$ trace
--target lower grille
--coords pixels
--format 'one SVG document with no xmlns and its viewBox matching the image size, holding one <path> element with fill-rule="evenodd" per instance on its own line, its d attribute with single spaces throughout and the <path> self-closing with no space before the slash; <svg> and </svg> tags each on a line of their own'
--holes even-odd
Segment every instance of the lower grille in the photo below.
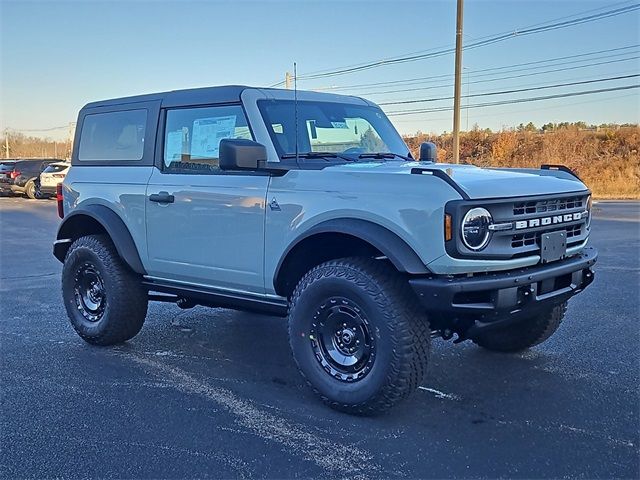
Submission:
<svg viewBox="0 0 640 480">
<path fill-rule="evenodd" d="M 582 224 L 569 226 L 564 229 L 557 230 L 552 230 L 541 232 L 531 232 L 520 234 L 516 234 L 512 236 L 511 247 L 514 248 L 518 248 L 535 245 L 540 245 L 540 241 L 542 233 L 548 233 L 551 231 L 565 231 L 567 240 L 569 244 L 572 243 L 569 239 L 580 236 L 582 232 Z"/>
</svg>

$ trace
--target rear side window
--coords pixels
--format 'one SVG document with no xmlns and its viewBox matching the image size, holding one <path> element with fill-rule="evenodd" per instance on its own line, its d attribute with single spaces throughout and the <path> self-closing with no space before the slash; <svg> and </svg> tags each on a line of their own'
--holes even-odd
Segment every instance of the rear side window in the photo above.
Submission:
<svg viewBox="0 0 640 480">
<path fill-rule="evenodd" d="M 243 139 L 253 139 L 242 107 L 238 105 L 227 105 L 225 106 L 189 108 L 171 110 L 167 111 L 164 147 L 164 171 L 170 173 L 221 173 L 219 166 L 219 145 L 221 140 L 226 138 Z"/>
<path fill-rule="evenodd" d="M 146 109 L 131 110 L 85 115 L 83 123 L 79 147 L 78 157 L 79 161 L 137 161 L 143 158 L 147 113 Z"/>
<path fill-rule="evenodd" d="M 43 171 L 43 173 L 53 173 L 60 172 L 64 170 L 69 167 L 67 165 L 51 164 L 50 163 Z"/>
</svg>

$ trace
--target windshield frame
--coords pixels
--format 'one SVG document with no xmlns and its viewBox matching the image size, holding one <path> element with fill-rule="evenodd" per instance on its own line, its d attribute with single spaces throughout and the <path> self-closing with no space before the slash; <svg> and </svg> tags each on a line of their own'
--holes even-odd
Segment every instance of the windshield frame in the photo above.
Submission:
<svg viewBox="0 0 640 480">
<path fill-rule="evenodd" d="M 360 154 L 386 153 L 395 154 L 411 158 L 411 154 L 409 148 L 402 137 L 379 106 L 364 101 L 360 104 L 349 102 L 341 102 L 337 99 L 333 98 L 331 100 L 317 99 L 308 99 L 298 100 L 298 105 L 303 104 L 315 104 L 324 103 L 335 104 L 352 108 L 361 109 L 367 109 L 380 114 L 383 122 L 386 122 L 389 127 L 387 133 L 394 136 L 393 140 L 395 140 L 402 145 L 402 151 L 376 152 L 360 152 L 356 153 L 330 152 L 327 158 L 333 156 L 339 161 L 344 161 L 344 156 L 357 162 Z M 271 125 L 278 122 L 273 122 L 266 108 L 267 104 L 280 103 L 287 103 L 291 104 L 293 116 L 295 99 L 271 98 L 269 99 L 260 99 L 256 102 L 258 110 L 271 142 L 280 161 L 290 158 L 296 153 L 285 151 L 276 137 Z M 299 118 L 298 120 L 299 126 L 298 137 L 305 134 L 306 130 L 306 122 Z M 297 153 L 302 156 L 308 154 L 314 154 L 321 157 L 321 152 L 307 151 L 301 151 Z M 395 159 L 402 159 L 396 156 Z M 388 158 L 384 160 L 393 160 Z M 372 159 L 372 161 L 381 161 Z"/>
</svg>

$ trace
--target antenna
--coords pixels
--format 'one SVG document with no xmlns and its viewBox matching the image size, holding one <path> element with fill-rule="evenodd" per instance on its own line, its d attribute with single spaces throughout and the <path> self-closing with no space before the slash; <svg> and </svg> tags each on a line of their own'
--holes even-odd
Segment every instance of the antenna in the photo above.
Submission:
<svg viewBox="0 0 640 480">
<path fill-rule="evenodd" d="M 298 133 L 298 114 L 297 91 L 297 65 L 295 61 L 293 65 L 294 75 L 294 111 L 295 133 L 295 153 L 296 165 L 299 165 L 299 156 Z"/>
</svg>

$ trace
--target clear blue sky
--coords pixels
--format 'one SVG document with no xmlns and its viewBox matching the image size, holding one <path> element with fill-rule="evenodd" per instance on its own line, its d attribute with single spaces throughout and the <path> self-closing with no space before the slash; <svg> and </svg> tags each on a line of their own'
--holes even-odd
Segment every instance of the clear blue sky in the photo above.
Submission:
<svg viewBox="0 0 640 480">
<path fill-rule="evenodd" d="M 0 127 L 21 130 L 62 126 L 74 120 L 83 103 L 98 99 L 167 90 L 221 84 L 269 85 L 281 80 L 296 60 L 299 75 L 413 52 L 453 46 L 455 37 L 455 1 L 187 1 L 23 1 L 0 0 L 1 94 Z M 470 94 L 640 73 L 640 61 L 636 59 L 572 70 L 483 83 L 472 82 L 496 77 L 474 77 L 474 70 L 484 69 L 640 44 L 639 10 L 604 20 L 530 36 L 518 37 L 465 52 L 463 94 Z M 497 129 L 531 121 L 539 125 L 550 121 L 639 122 L 640 110 L 640 89 L 512 105 L 469 109 L 468 124 Z M 638 0 L 618 1 L 465 0 L 465 41 L 582 13 L 632 5 Z M 407 79 L 453 73 L 453 54 L 438 58 L 373 69 L 350 75 L 298 82 L 301 89 L 319 89 Z M 452 81 L 445 78 L 428 84 L 346 88 L 338 92 L 363 95 L 377 102 L 451 96 L 454 88 L 445 86 L 430 90 L 381 94 L 388 90 L 444 85 Z M 402 133 L 451 131 L 451 111 L 391 117 Z M 638 78 L 475 99 L 471 103 L 529 97 L 639 83 Z M 628 50 L 598 56 L 598 62 L 640 56 L 639 46 Z M 449 100 L 430 103 L 383 107 L 388 111 L 451 105 Z M 63 130 L 35 134 L 62 139 L 67 133 Z M 462 113 L 462 128 L 467 127 L 467 113 Z M 555 62 L 554 69 L 563 68 L 563 62 Z M 574 66 L 597 61 L 588 61 L 565 65 Z"/>
</svg>

